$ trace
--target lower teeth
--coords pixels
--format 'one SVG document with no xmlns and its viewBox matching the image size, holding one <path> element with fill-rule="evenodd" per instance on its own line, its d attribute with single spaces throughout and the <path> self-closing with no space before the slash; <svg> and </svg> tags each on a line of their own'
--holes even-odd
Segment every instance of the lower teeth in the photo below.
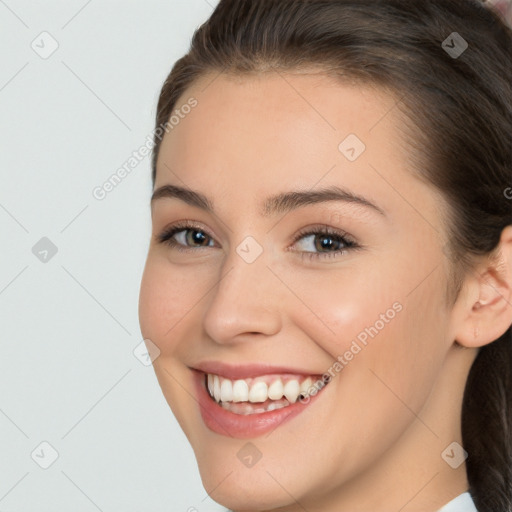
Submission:
<svg viewBox="0 0 512 512">
<path fill-rule="evenodd" d="M 221 402 L 218 404 L 225 409 L 235 414 L 246 415 L 262 413 L 279 409 L 286 407 L 291 404 L 289 401 L 283 398 L 279 400 L 268 400 L 262 403 L 238 402 L 237 403 L 231 402 Z"/>
</svg>

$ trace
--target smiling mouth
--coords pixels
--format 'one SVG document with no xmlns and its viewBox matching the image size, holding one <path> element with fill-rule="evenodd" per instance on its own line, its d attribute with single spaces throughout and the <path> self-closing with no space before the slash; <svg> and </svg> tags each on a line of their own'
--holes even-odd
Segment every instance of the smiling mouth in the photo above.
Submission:
<svg viewBox="0 0 512 512">
<path fill-rule="evenodd" d="M 232 380 L 215 374 L 207 373 L 205 377 L 205 386 L 210 397 L 223 408 L 235 414 L 242 415 L 260 414 L 284 408 L 317 394 L 326 385 L 320 376 L 302 376 L 286 374 L 278 375 L 264 375 L 252 378 Z"/>
</svg>

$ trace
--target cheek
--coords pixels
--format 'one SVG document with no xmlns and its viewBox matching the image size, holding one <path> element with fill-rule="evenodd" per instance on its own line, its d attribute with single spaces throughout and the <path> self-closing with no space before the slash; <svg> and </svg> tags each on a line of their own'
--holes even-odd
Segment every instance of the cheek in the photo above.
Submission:
<svg viewBox="0 0 512 512">
<path fill-rule="evenodd" d="M 181 361 L 179 352 L 180 344 L 190 333 L 187 329 L 188 314 L 199 299 L 199 285 L 191 286 L 191 276 L 186 272 L 179 272 L 161 256 L 149 253 L 142 278 L 139 297 L 139 321 L 142 335 L 145 339 L 149 339 L 160 349 L 160 354 L 152 363 L 160 387 L 167 402 L 185 434 L 189 435 L 200 422 L 195 401 L 190 398 L 194 393 L 193 382 L 188 370 Z"/>
<path fill-rule="evenodd" d="M 443 308 L 442 295 L 444 288 L 444 277 L 440 269 L 435 272 L 414 291 L 414 286 L 422 281 L 427 271 L 403 261 L 401 265 L 389 265 L 382 259 L 364 267 L 364 275 L 359 268 L 345 268 L 322 275 L 317 272 L 303 273 L 299 281 L 296 277 L 294 290 L 301 299 L 302 305 L 285 309 L 292 317 L 292 322 L 328 356 L 332 363 L 325 369 L 335 381 L 340 374 L 340 386 L 345 390 L 357 390 L 357 395 L 376 404 L 399 404 L 394 393 L 406 400 L 410 407 L 420 407 L 428 394 L 441 367 L 446 349 L 445 334 L 449 321 L 447 313 Z"/>
<path fill-rule="evenodd" d="M 163 353 L 169 353 L 174 349 L 176 334 L 182 321 L 191 311 L 200 298 L 200 291 L 205 292 L 204 287 L 200 287 L 196 277 L 192 278 L 189 271 L 179 271 L 161 256 L 149 254 L 141 282 L 139 298 L 139 322 L 143 337 L 151 339 Z"/>
<path fill-rule="evenodd" d="M 299 327 L 334 360 L 351 348 L 352 342 L 356 339 L 363 349 L 374 339 L 383 338 L 390 325 L 397 322 L 403 308 L 403 285 L 391 275 L 382 261 L 368 261 L 363 264 L 355 259 L 353 263 L 320 271 L 316 269 L 301 272 L 300 277 L 289 275 L 288 280 L 292 280 L 294 293 L 300 298 L 300 302 L 295 299 L 296 307 L 286 307 L 286 313 L 292 316 L 293 323 Z"/>
<path fill-rule="evenodd" d="M 352 439 L 350 451 L 341 445 L 339 456 L 344 459 L 345 467 L 355 470 L 365 461 L 369 462 L 398 439 L 415 418 L 411 411 L 419 411 L 426 402 L 442 365 L 445 353 L 444 335 L 448 320 L 440 299 L 443 282 L 441 273 L 433 274 L 421 287 L 410 293 L 416 282 L 420 282 L 422 271 L 406 265 L 398 266 L 401 275 L 407 274 L 407 279 L 396 279 L 390 269 L 376 264 L 364 274 L 364 280 L 356 269 L 345 269 L 333 278 L 332 274 L 323 276 L 302 274 L 300 282 L 295 281 L 297 294 L 308 307 L 299 306 L 285 310 L 294 317 L 292 321 L 326 354 L 331 362 L 324 370 L 331 376 L 330 389 L 338 406 L 329 410 L 330 423 L 337 424 L 339 438 Z M 325 449 L 336 444 L 336 439 L 327 440 Z"/>
</svg>

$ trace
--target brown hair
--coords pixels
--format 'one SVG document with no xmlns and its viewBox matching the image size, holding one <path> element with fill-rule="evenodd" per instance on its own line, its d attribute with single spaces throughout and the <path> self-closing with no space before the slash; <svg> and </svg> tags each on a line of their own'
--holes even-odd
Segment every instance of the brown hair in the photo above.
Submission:
<svg viewBox="0 0 512 512">
<path fill-rule="evenodd" d="M 512 182 L 512 32 L 494 11 L 476 0 L 221 0 L 209 19 L 195 32 L 189 53 L 177 61 L 162 87 L 157 107 L 156 127 L 164 126 L 181 96 L 192 83 L 209 72 L 237 74 L 261 73 L 270 69 L 299 70 L 315 67 L 341 79 L 384 87 L 400 99 L 397 105 L 410 122 L 413 169 L 441 192 L 449 206 L 447 224 L 448 237 L 447 252 L 452 263 L 453 277 L 449 300 L 456 301 L 465 275 L 474 270 L 478 257 L 495 255 L 502 230 L 512 223 L 512 199 L 506 197 Z M 464 447 L 468 451 L 467 472 L 471 493 L 479 512 L 512 512 L 512 331 L 510 327 L 499 339 L 480 349 L 470 371 L 465 389 L 461 422 Z M 452 48 L 454 32 L 469 45 L 461 55 L 451 55 L 443 44 L 446 39 Z M 154 185 L 161 135 L 155 133 L 152 167 Z"/>
</svg>

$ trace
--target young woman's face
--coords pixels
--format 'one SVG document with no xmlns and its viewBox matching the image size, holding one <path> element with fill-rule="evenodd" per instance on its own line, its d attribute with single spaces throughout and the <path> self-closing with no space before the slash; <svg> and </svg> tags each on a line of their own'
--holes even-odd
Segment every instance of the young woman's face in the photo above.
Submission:
<svg viewBox="0 0 512 512">
<path fill-rule="evenodd" d="M 308 510 L 330 510 L 328 504 L 359 496 L 359 502 L 381 507 L 383 496 L 405 506 L 432 477 L 431 489 L 456 474 L 441 458 L 441 453 L 456 437 L 459 401 L 463 375 L 453 376 L 450 355 L 455 353 L 450 309 L 445 302 L 448 266 L 443 248 L 445 243 L 444 216 L 438 193 L 413 176 L 401 139 L 397 101 L 385 92 L 335 83 L 321 75 L 270 73 L 258 77 L 230 78 L 223 75 L 205 77 L 184 93 L 176 109 L 190 101 L 195 107 L 182 109 L 161 144 L 152 210 L 153 233 L 140 293 L 140 319 L 142 334 L 161 350 L 153 365 L 163 393 L 195 451 L 204 485 L 212 498 L 229 507 L 242 510 L 296 510 L 298 502 Z M 435 388 L 441 383 L 452 396 L 441 399 Z M 212 387 L 224 405 L 208 395 L 207 373 Z M 289 405 L 300 391 L 313 395 Z M 157 241 L 176 226 L 180 226 L 167 241 Z M 330 380 L 325 387 L 308 385 L 319 379 Z"/>
</svg>

